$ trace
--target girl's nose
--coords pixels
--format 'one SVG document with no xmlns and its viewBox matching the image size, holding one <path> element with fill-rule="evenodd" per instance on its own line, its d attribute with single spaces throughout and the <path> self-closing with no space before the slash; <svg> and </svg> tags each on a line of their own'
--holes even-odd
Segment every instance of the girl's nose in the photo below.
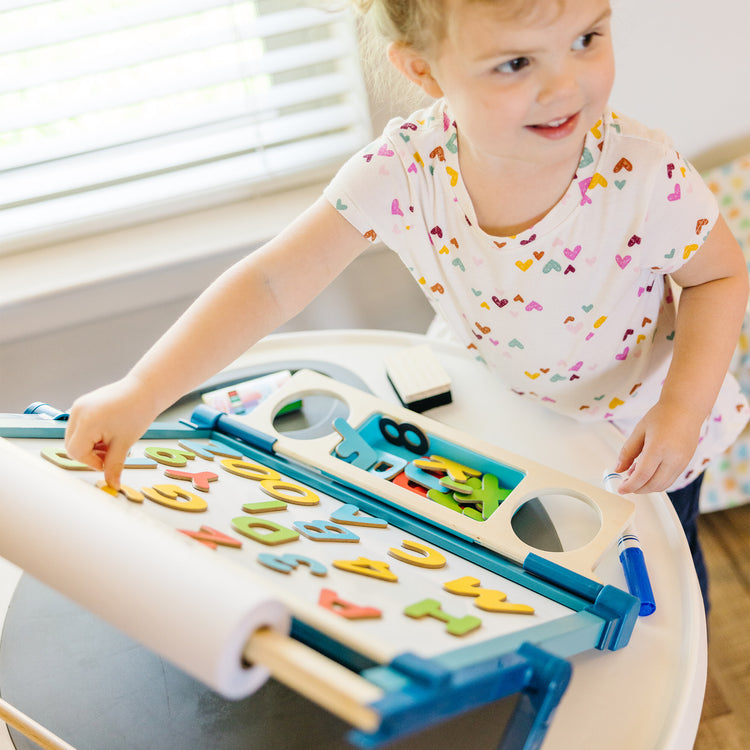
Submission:
<svg viewBox="0 0 750 750">
<path fill-rule="evenodd" d="M 550 64 L 550 68 L 545 73 L 537 97 L 539 103 L 545 105 L 563 102 L 571 98 L 576 94 L 578 87 L 575 65 L 564 62 Z"/>
</svg>

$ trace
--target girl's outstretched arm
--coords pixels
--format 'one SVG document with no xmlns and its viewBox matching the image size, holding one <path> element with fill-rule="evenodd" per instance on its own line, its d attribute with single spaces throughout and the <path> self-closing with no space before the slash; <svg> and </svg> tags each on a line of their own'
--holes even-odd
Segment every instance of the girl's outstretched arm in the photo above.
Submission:
<svg viewBox="0 0 750 750">
<path fill-rule="evenodd" d="M 696 449 L 702 424 L 711 412 L 730 363 L 739 335 L 748 300 L 748 272 L 740 247 L 721 216 L 700 251 L 671 277 L 682 289 L 678 305 L 673 357 L 659 400 L 636 427 L 623 446 L 616 471 L 630 473 L 618 488 L 622 492 L 662 492 L 671 486 L 688 464 Z"/>
<path fill-rule="evenodd" d="M 229 364 L 258 340 L 298 313 L 357 257 L 370 243 L 324 199 L 320 199 L 274 239 L 231 267 L 210 286 L 136 364 L 124 378 L 80 397 L 73 403 L 66 431 L 66 448 L 70 456 L 104 473 L 107 483 L 118 489 L 123 464 L 129 450 L 158 415 L 183 395 Z"/>
</svg>

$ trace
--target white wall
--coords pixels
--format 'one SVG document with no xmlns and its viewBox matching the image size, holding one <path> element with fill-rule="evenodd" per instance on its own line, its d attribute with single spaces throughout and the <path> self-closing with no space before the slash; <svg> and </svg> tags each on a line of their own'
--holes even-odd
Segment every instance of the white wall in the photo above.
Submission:
<svg viewBox="0 0 750 750">
<path fill-rule="evenodd" d="M 612 107 L 670 133 L 678 147 L 701 168 L 719 162 L 716 147 L 728 145 L 724 153 L 750 152 L 750 66 L 747 40 L 750 33 L 750 0 L 614 0 L 618 78 L 612 100 Z M 19 411 L 32 401 L 45 400 L 64 408 L 76 394 L 120 375 L 188 303 L 198 290 L 196 282 L 178 281 L 179 274 L 169 273 L 170 283 L 181 287 L 160 305 L 151 295 L 136 312 L 114 315 L 94 306 L 90 320 L 58 330 L 53 313 L 49 313 L 50 329 L 0 345 L 0 411 Z M 389 327 L 407 330 L 424 330 L 430 315 L 426 301 L 391 253 L 383 252 L 359 260 L 315 305 L 289 325 L 293 328 L 349 327 Z M 112 309 L 127 309 L 129 299 L 143 299 L 143 283 L 123 278 L 108 291 Z M 216 275 L 232 258 L 226 257 L 211 263 L 201 275 L 201 284 Z M 25 313 L 20 310 L 3 311 L 0 299 L 0 328 Z M 85 306 L 85 294 L 76 299 L 71 296 L 58 299 L 57 304 Z M 380 124 L 391 114 L 380 106 L 374 117 Z"/>
<path fill-rule="evenodd" d="M 746 0 L 613 0 L 615 41 L 618 71 L 612 101 L 613 108 L 669 133 L 677 147 L 700 167 L 708 166 L 721 157 L 711 153 L 718 147 L 736 154 L 750 151 L 750 2 Z"/>
<path fill-rule="evenodd" d="M 100 290 L 81 290 L 41 301 L 49 310 L 49 332 L 38 332 L 0 344 L 0 412 L 19 412 L 35 401 L 44 401 L 62 409 L 66 409 L 79 394 L 122 376 L 129 368 L 181 313 L 210 281 L 241 255 L 241 251 L 200 263 L 196 269 L 187 268 L 180 282 L 182 297 L 176 296 L 174 273 L 151 273 L 149 279 L 121 279 Z M 372 328 L 424 332 L 432 318 L 431 307 L 395 253 L 381 247 L 366 253 L 353 264 L 305 310 L 278 330 L 291 331 L 336 328 Z M 89 320 L 60 328 L 55 326 L 54 309 L 62 305 L 83 307 L 90 312 Z M 158 280 L 172 287 L 171 297 L 160 302 L 148 291 Z M 141 304 L 128 312 L 107 313 L 100 298 L 107 297 L 114 308 L 127 310 L 133 294 Z M 18 316 L 0 314 L 0 327 L 4 320 Z"/>
</svg>

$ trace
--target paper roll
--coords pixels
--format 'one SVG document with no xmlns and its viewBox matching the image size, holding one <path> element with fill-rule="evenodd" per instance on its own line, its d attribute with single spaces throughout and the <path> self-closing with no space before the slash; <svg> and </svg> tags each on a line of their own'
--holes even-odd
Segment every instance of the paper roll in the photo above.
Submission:
<svg viewBox="0 0 750 750">
<path fill-rule="evenodd" d="M 267 586 L 248 569 L 232 565 L 198 543 L 138 513 L 138 508 L 110 496 L 31 455 L 6 440 L 0 438 L 0 555 L 97 615 L 225 697 L 238 700 L 257 690 L 269 676 L 265 667 L 244 665 L 242 654 L 253 632 L 266 627 L 287 635 L 291 617 Z"/>
</svg>

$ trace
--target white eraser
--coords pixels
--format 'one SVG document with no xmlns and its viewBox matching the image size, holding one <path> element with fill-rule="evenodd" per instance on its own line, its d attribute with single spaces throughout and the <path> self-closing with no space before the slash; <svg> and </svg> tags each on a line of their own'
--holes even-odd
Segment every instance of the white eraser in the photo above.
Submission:
<svg viewBox="0 0 750 750">
<path fill-rule="evenodd" d="M 385 357 L 385 364 L 387 376 L 403 405 L 415 411 L 424 411 L 435 406 L 451 403 L 451 380 L 432 350 L 426 345 L 420 345 L 395 352 Z"/>
</svg>

